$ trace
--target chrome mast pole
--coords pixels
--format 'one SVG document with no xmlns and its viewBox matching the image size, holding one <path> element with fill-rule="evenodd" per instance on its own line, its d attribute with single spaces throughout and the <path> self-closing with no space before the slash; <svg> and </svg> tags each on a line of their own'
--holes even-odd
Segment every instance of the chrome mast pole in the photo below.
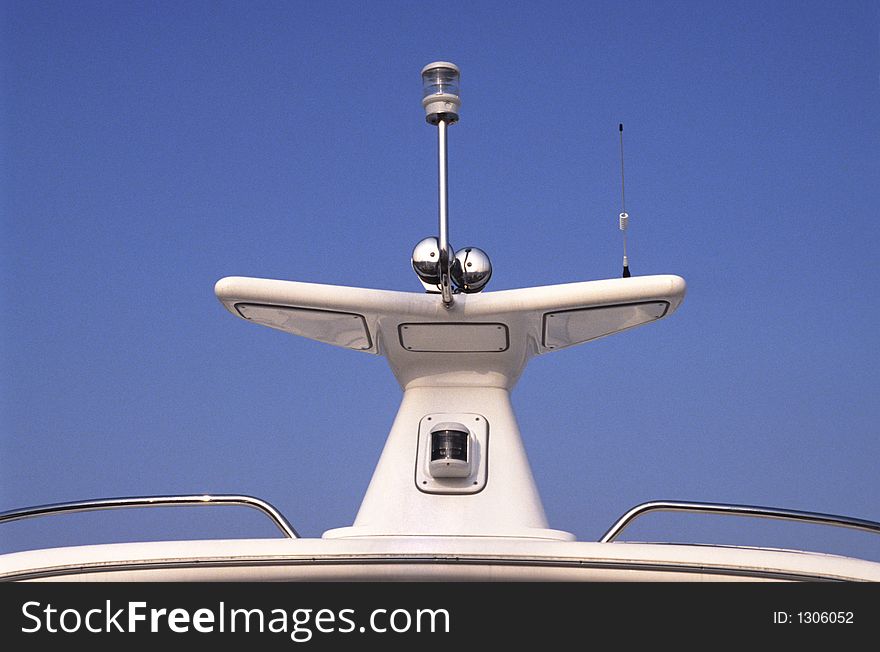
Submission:
<svg viewBox="0 0 880 652">
<path fill-rule="evenodd" d="M 453 305 L 453 282 L 451 276 L 454 253 L 450 248 L 448 233 L 447 134 L 447 127 L 459 120 L 458 111 L 461 101 L 459 95 L 459 68 L 453 63 L 442 61 L 436 61 L 425 66 L 421 72 L 423 91 L 422 105 L 426 112 L 426 121 L 438 128 L 438 160 L 439 234 L 436 242 L 439 260 L 439 270 L 435 271 L 434 280 L 439 276 L 439 285 L 443 304 L 447 309 Z"/>
<path fill-rule="evenodd" d="M 441 279 L 441 289 L 442 301 L 446 307 L 451 306 L 454 301 L 451 282 L 451 269 L 448 239 L 448 191 L 447 178 L 448 174 L 447 157 L 447 123 L 445 119 L 440 119 L 437 124 L 438 132 L 438 168 L 439 210 L 439 248 Z"/>
</svg>

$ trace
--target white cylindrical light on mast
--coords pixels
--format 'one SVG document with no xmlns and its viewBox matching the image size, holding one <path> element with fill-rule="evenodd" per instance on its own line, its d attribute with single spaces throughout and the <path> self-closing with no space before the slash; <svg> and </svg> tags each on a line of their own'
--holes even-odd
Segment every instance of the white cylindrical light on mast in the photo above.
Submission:
<svg viewBox="0 0 880 652">
<path fill-rule="evenodd" d="M 421 71 L 423 90 L 423 97 L 422 104 L 425 109 L 427 122 L 436 125 L 441 121 L 451 124 L 457 121 L 459 117 L 458 112 L 461 102 L 459 95 L 459 88 L 460 70 L 454 63 L 439 61 L 426 65 Z"/>
</svg>

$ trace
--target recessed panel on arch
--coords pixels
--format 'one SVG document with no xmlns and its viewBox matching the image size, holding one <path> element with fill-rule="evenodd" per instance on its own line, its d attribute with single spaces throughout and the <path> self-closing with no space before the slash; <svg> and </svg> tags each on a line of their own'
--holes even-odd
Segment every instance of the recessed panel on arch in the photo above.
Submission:
<svg viewBox="0 0 880 652">
<path fill-rule="evenodd" d="M 509 348 L 509 335 L 507 325 L 500 323 L 404 323 L 398 327 L 400 344 L 406 350 L 416 352 L 451 353 L 495 353 L 505 351 Z"/>
<path fill-rule="evenodd" d="M 662 318 L 669 309 L 669 303 L 665 301 L 650 301 L 618 305 L 585 308 L 545 313 L 543 323 L 543 345 L 548 349 L 557 349 L 589 341 L 653 321 Z"/>
<path fill-rule="evenodd" d="M 373 346 L 364 317 L 360 314 L 308 308 L 248 303 L 237 303 L 235 308 L 243 318 L 273 328 L 333 345 L 356 350 L 368 350 Z"/>
</svg>

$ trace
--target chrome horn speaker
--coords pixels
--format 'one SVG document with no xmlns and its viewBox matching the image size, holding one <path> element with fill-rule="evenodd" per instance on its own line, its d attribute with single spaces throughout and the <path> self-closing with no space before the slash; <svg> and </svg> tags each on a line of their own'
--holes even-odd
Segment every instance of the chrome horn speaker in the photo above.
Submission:
<svg viewBox="0 0 880 652">
<path fill-rule="evenodd" d="M 475 293 L 481 291 L 491 278 L 492 266 L 488 255 L 480 249 L 475 247 L 465 247 L 456 253 L 455 258 L 451 271 L 452 280 L 460 291 L 466 293 Z"/>
<path fill-rule="evenodd" d="M 412 266 L 427 291 L 439 291 L 441 280 L 441 266 L 439 241 L 437 237 L 426 237 L 417 243 L 412 252 Z"/>
</svg>

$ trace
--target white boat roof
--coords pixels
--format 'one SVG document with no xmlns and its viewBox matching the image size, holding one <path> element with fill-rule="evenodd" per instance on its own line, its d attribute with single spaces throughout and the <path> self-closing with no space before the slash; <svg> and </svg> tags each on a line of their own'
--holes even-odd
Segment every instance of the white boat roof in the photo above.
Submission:
<svg viewBox="0 0 880 652">
<path fill-rule="evenodd" d="M 406 580 L 647 581 L 698 581 L 815 580 L 880 581 L 880 564 L 841 556 L 798 551 L 715 546 L 639 543 L 568 542 L 482 537 L 392 537 L 355 539 L 253 539 L 127 543 L 49 549 L 11 553 L 0 558 L 0 580 L 181 581 Z"/>
</svg>

